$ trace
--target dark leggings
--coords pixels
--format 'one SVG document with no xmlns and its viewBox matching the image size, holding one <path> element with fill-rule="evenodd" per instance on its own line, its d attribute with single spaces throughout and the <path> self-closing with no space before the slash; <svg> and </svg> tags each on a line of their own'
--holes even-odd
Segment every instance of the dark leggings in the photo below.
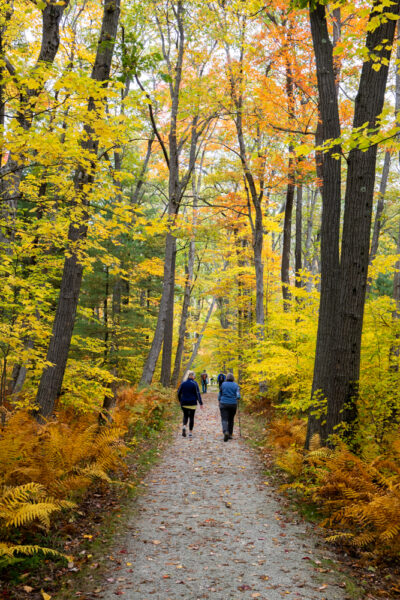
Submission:
<svg viewBox="0 0 400 600">
<path fill-rule="evenodd" d="M 195 409 L 191 409 L 183 407 L 182 406 L 183 416 L 183 426 L 186 426 L 189 420 L 189 430 L 192 431 L 194 426 L 194 421 Z"/>
</svg>

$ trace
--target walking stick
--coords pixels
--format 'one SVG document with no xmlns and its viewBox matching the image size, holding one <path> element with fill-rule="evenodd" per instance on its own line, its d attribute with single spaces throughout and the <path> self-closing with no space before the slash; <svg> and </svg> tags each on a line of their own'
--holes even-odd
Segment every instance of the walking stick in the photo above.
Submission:
<svg viewBox="0 0 400 600">
<path fill-rule="evenodd" d="M 238 397 L 238 416 L 239 432 L 239 436 L 242 437 L 241 434 L 241 428 L 240 411 L 240 400 Z"/>
</svg>

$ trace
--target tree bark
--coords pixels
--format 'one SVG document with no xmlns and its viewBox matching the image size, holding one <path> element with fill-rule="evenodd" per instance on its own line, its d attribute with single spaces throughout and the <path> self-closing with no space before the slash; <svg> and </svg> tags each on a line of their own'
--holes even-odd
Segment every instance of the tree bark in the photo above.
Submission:
<svg viewBox="0 0 400 600">
<path fill-rule="evenodd" d="M 345 438 L 352 440 L 357 414 L 358 385 L 360 368 L 361 340 L 368 269 L 371 224 L 376 165 L 377 145 L 374 144 L 364 152 L 357 147 L 349 152 L 348 163 L 341 255 L 339 314 L 335 344 L 335 364 L 327 415 L 327 434 L 333 433 L 342 422 L 346 424 Z M 365 123 L 371 129 L 379 128 L 377 120 L 383 109 L 388 73 L 386 62 L 390 61 L 391 51 L 386 49 L 393 44 L 396 21 L 389 20 L 367 34 L 366 46 L 369 53 L 378 55 L 383 61 L 379 71 L 374 71 L 372 59 L 363 63 L 358 93 L 356 98 L 353 129 L 361 128 Z M 400 0 L 383 10 L 398 15 L 400 11 Z M 378 16 L 378 9 L 372 9 L 370 19 Z M 376 0 L 373 6 L 381 8 L 381 2 Z"/>
<path fill-rule="evenodd" d="M 89 215 L 86 192 L 94 183 L 94 163 L 90 172 L 83 166 L 77 169 L 74 179 L 74 184 L 77 206 L 80 202 L 83 208 L 83 214 L 80 222 L 71 222 L 68 233 L 68 240 L 70 244 L 69 255 L 65 258 L 59 297 L 50 341 L 46 359 L 50 366 L 45 367 L 40 380 L 36 401 L 38 406 L 38 418 L 47 418 L 52 414 L 56 400 L 60 393 L 68 356 L 75 320 L 83 271 L 83 267 L 79 257 L 79 248 L 84 242 L 87 235 Z M 120 0 L 105 3 L 99 40 L 91 78 L 106 87 L 109 79 L 115 40 L 117 33 L 120 11 Z M 86 140 L 82 142 L 81 146 L 84 152 L 90 151 L 95 162 L 98 148 L 98 141 L 90 126 L 85 126 Z M 88 104 L 88 112 L 94 112 L 97 107 L 94 99 L 90 98 Z"/>
<path fill-rule="evenodd" d="M 286 197 L 283 236 L 281 267 L 281 276 L 283 303 L 284 312 L 290 310 L 290 302 L 291 298 L 290 287 L 290 267 L 291 245 L 291 233 L 292 217 L 295 189 L 295 160 L 293 154 L 293 142 L 290 140 L 288 148 L 289 159 L 288 160 L 288 181 Z M 294 84 L 292 71 L 289 56 L 286 57 L 286 90 L 289 127 L 292 127 L 295 117 Z M 288 41 L 291 41 L 291 28 L 289 25 L 288 32 Z"/>
<path fill-rule="evenodd" d="M 391 155 L 389 151 L 385 151 L 384 162 L 378 195 L 372 238 L 369 259 L 369 264 L 371 265 L 376 256 L 378 250 L 379 240 L 382 224 L 382 216 L 384 208 L 386 191 L 390 168 Z"/>
<path fill-rule="evenodd" d="M 337 146 L 323 154 L 322 162 L 317 159 L 322 178 L 321 186 L 322 204 L 321 235 L 321 291 L 312 392 L 313 399 L 317 392 L 325 399 L 328 394 L 328 386 L 330 381 L 333 346 L 333 338 L 335 330 L 336 311 L 338 292 L 340 211 L 341 195 L 341 161 L 332 155 L 340 153 L 340 147 Z M 333 47 L 329 37 L 326 19 L 326 7 L 318 3 L 314 10 L 310 9 L 310 21 L 317 72 L 317 80 L 319 96 L 319 112 L 321 120 L 320 132 L 323 142 L 340 137 L 340 123 L 336 88 L 335 69 L 333 58 Z M 311 437 L 317 433 L 322 439 L 326 439 L 325 415 L 320 415 L 315 411 L 316 407 L 312 406 L 309 415 L 306 444 L 308 448 Z"/>
<path fill-rule="evenodd" d="M 215 299 L 214 297 L 211 303 L 201 330 L 194 347 L 190 358 L 184 370 L 185 373 L 191 369 L 193 363 L 197 356 L 198 351 L 206 328 L 211 317 L 214 307 L 215 303 Z"/>
<path fill-rule="evenodd" d="M 303 188 L 302 184 L 298 184 L 297 188 L 296 207 L 296 227 L 295 250 L 295 287 L 302 287 L 301 273 L 302 267 L 302 206 Z"/>
<path fill-rule="evenodd" d="M 319 328 L 328 326 L 327 317 L 331 316 L 330 329 L 334 323 L 334 330 L 329 332 L 329 343 L 319 348 L 321 354 L 316 354 L 313 391 L 320 390 L 327 399 L 326 427 L 320 421 L 319 426 L 313 428 L 313 417 L 309 421 L 308 442 L 313 431 L 322 432 L 321 440 L 326 444 L 330 435 L 338 432 L 344 422 L 346 426 L 346 439 L 352 440 L 357 410 L 357 404 L 362 328 L 366 289 L 377 148 L 375 144 L 363 151 L 357 147 L 351 150 L 348 157 L 345 203 L 338 291 L 334 285 L 333 295 L 337 307 L 330 314 L 322 304 L 322 294 L 326 289 L 326 280 L 321 290 L 321 302 Z M 369 131 L 377 131 L 377 117 L 382 113 L 388 73 L 388 62 L 390 58 L 396 23 L 391 19 L 382 19 L 380 25 L 367 33 L 366 49 L 382 61 L 379 71 L 374 71 L 372 59 L 366 60 L 363 64 L 355 106 L 353 129 L 367 127 Z M 325 43 L 316 44 L 316 34 L 322 31 L 320 16 L 325 16 L 325 6 L 318 5 L 311 13 L 311 23 L 317 63 L 322 48 L 328 48 L 330 44 L 326 34 Z M 398 15 L 400 8 L 400 0 L 382 10 Z M 382 3 L 376 0 L 371 10 L 370 20 L 377 16 Z M 340 188 L 340 173 L 337 173 L 333 186 Z M 338 230 L 330 252 L 335 251 L 339 236 Z M 323 193 L 326 185 L 325 172 L 326 154 L 324 158 L 324 178 Z M 321 96 L 320 79 L 324 73 L 318 73 L 318 85 Z M 330 109 L 333 104 L 331 93 L 327 103 Z M 322 268 L 326 267 L 326 256 L 322 255 Z M 336 103 L 336 115 L 332 115 L 335 122 L 339 120 Z M 323 215 L 321 245 L 323 240 L 324 214 Z M 325 104 L 321 99 L 321 114 Z M 326 345 L 331 350 L 326 356 Z M 327 122 L 323 115 L 323 126 Z M 330 45 L 330 60 L 332 55 Z"/>
<path fill-rule="evenodd" d="M 288 311 L 290 308 L 291 293 L 290 292 L 290 266 L 291 244 L 291 231 L 293 204 L 294 200 L 295 185 L 294 168 L 293 148 L 290 144 L 289 149 L 289 158 L 288 167 L 289 181 L 287 186 L 285 210 L 283 233 L 281 268 L 281 276 L 283 303 L 284 310 Z"/>
<path fill-rule="evenodd" d="M 400 335 L 398 332 L 398 323 L 400 319 L 400 258 L 396 262 L 396 268 L 394 276 L 393 297 L 395 304 L 395 308 L 392 313 L 392 320 L 395 331 L 394 341 L 390 348 L 389 357 L 389 369 L 393 372 L 399 372 L 400 343 L 399 345 Z M 397 45 L 396 58 L 397 62 L 396 66 L 395 95 L 395 114 L 397 127 L 399 126 L 400 114 L 400 29 L 398 25 L 397 30 Z M 397 246 L 396 250 L 398 255 L 400 255 L 400 221 L 399 219 L 398 229 Z M 400 153 L 398 153 L 397 158 L 400 164 Z"/>
</svg>

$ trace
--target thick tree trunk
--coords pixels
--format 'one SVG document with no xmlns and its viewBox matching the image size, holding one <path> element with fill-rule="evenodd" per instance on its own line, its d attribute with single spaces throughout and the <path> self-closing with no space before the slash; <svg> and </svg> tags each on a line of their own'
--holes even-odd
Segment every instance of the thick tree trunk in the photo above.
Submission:
<svg viewBox="0 0 400 600">
<path fill-rule="evenodd" d="M 341 161 L 332 155 L 340 153 L 340 148 L 336 146 L 323 155 L 322 163 L 317 159 L 322 177 L 321 264 L 321 291 L 316 349 L 312 390 L 312 398 L 317 395 L 326 398 L 330 381 L 338 293 L 340 208 L 341 198 Z M 323 142 L 340 137 L 340 125 L 332 44 L 329 37 L 325 6 L 318 4 L 314 10 L 310 10 L 310 22 L 316 63 L 322 138 Z M 326 439 L 325 415 L 319 415 L 314 405 L 310 410 L 306 443 L 307 448 L 311 438 L 316 432 L 321 438 Z"/>
<path fill-rule="evenodd" d="M 337 303 L 337 310 L 332 312 L 332 320 L 336 329 L 330 334 L 334 342 L 331 346 L 331 359 L 323 363 L 317 353 L 315 370 L 318 370 L 319 380 L 323 384 L 313 388 L 321 391 L 328 398 L 326 424 L 323 430 L 322 441 L 327 442 L 329 436 L 339 431 L 338 427 L 345 422 L 347 439 L 351 439 L 356 418 L 362 329 L 369 254 L 370 236 L 377 149 L 376 145 L 372 145 L 365 152 L 356 147 L 349 152 L 348 162 L 339 282 L 339 294 L 335 296 Z M 374 63 L 370 60 L 363 63 L 358 92 L 356 99 L 353 126 L 356 130 L 367 124 L 368 129 L 376 131 L 377 119 L 383 108 L 390 56 L 395 30 L 395 21 L 388 19 L 386 23 L 382 18 L 380 26 L 368 32 L 366 43 L 367 51 L 379 57 L 381 66 L 379 72 L 373 69 Z M 400 9 L 400 0 L 383 9 L 397 15 Z M 312 13 L 312 25 L 321 10 L 326 11 L 320 4 Z M 369 19 L 375 18 L 379 12 L 375 7 L 382 5 L 376 0 Z M 324 176 L 325 174 L 326 154 L 324 160 Z M 336 185 L 341 185 L 339 175 Z M 326 42 L 321 46 L 328 47 Z"/>
<path fill-rule="evenodd" d="M 38 413 L 41 418 L 47 418 L 52 414 L 56 400 L 60 393 L 68 356 L 75 320 L 83 271 L 83 266 L 79 260 L 79 247 L 83 244 L 87 234 L 89 216 L 87 210 L 86 197 L 87 191 L 93 185 L 94 179 L 93 171 L 87 171 L 82 167 L 77 170 L 74 180 L 74 185 L 77 202 L 81 199 L 83 207 L 83 213 L 80 223 L 71 223 L 68 233 L 68 239 L 70 246 L 70 254 L 65 258 L 59 297 L 50 341 L 46 359 L 51 364 L 44 369 L 39 385 L 36 401 L 38 405 Z M 93 80 L 102 83 L 105 87 L 109 79 L 115 39 L 117 34 L 120 10 L 120 0 L 105 3 L 102 24 L 96 56 L 91 76 Z M 98 148 L 98 141 L 90 127 L 86 125 L 85 130 L 87 138 L 81 145 L 85 152 L 90 151 L 95 158 Z M 97 108 L 94 100 L 90 97 L 88 105 L 88 112 L 94 112 Z"/>
<path fill-rule="evenodd" d="M 339 311 L 335 349 L 335 367 L 328 405 L 327 420 L 327 434 L 337 431 L 338 425 L 344 421 L 346 426 L 346 437 L 351 440 L 357 414 L 358 383 L 359 379 L 362 329 L 368 268 L 371 224 L 376 165 L 377 145 L 373 144 L 366 152 L 356 148 L 349 152 L 342 242 Z M 386 23 L 382 22 L 381 26 L 368 33 L 366 43 L 369 53 L 376 54 L 382 59 L 380 71 L 374 71 L 372 59 L 364 62 L 356 101 L 353 126 L 356 130 L 367 123 L 369 128 L 373 129 L 377 127 L 377 119 L 383 108 L 388 72 L 388 67 L 391 51 L 387 49 L 393 44 L 396 22 L 390 19 Z M 400 0 L 384 10 L 398 15 L 400 11 Z M 375 18 L 379 12 L 373 11 L 370 18 Z M 373 5 L 381 7 L 381 3 L 377 1 Z"/>
</svg>

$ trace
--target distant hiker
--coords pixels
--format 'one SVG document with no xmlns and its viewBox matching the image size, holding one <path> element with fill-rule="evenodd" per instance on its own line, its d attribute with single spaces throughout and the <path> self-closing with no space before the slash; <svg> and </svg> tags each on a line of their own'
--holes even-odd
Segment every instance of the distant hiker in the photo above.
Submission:
<svg viewBox="0 0 400 600">
<path fill-rule="evenodd" d="M 226 378 L 225 374 L 221 372 L 217 377 L 217 382 L 220 389 L 223 382 L 224 382 Z"/>
<path fill-rule="evenodd" d="M 222 427 L 225 442 L 232 438 L 234 423 L 234 418 L 237 410 L 238 402 L 240 395 L 240 389 L 238 385 L 234 380 L 234 377 L 232 373 L 228 373 L 225 381 L 221 383 L 219 395 L 218 397 L 221 417 Z"/>
<path fill-rule="evenodd" d="M 204 370 L 201 375 L 202 391 L 204 393 L 208 392 L 207 391 L 207 386 L 209 382 L 207 372 L 206 374 L 206 370 Z"/>
<path fill-rule="evenodd" d="M 194 418 L 197 405 L 198 402 L 203 409 L 203 404 L 198 384 L 195 380 L 195 375 L 193 371 L 189 371 L 186 380 L 182 382 L 177 392 L 183 413 L 183 421 L 182 436 L 186 438 L 186 426 L 189 421 L 189 438 L 191 438 L 194 425 Z"/>
</svg>

